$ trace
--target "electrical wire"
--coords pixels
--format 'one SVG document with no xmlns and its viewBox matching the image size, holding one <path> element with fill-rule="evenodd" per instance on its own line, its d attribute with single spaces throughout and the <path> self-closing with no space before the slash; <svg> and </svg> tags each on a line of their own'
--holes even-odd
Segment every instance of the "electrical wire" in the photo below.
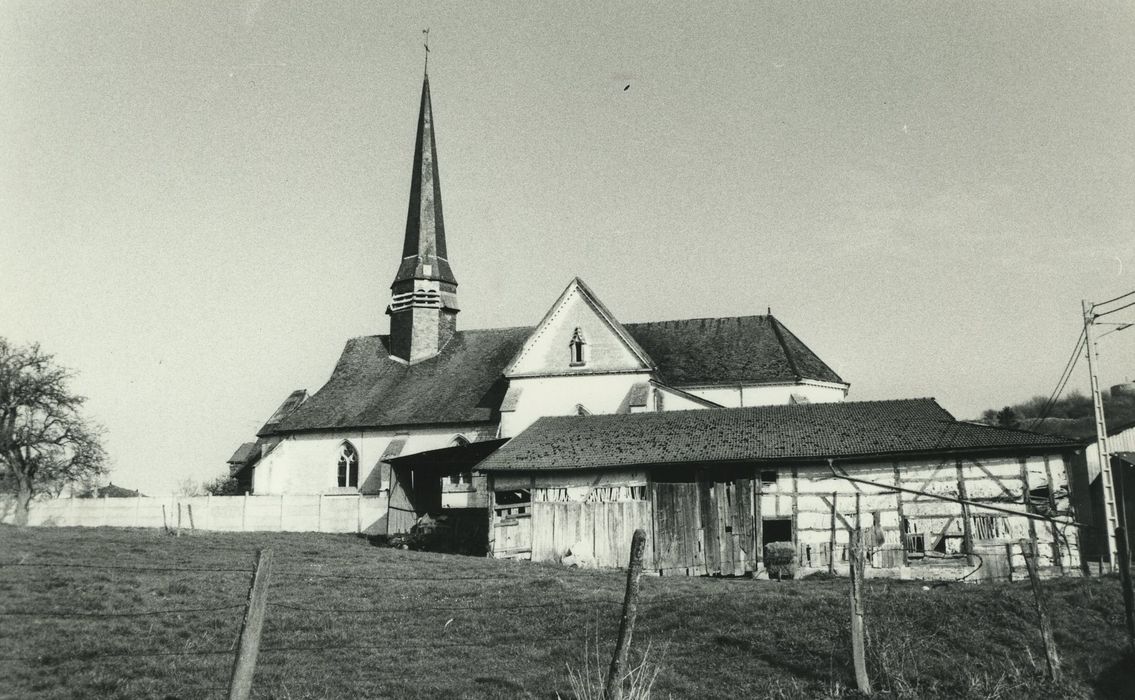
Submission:
<svg viewBox="0 0 1135 700">
<path fill-rule="evenodd" d="M 1091 305 L 1094 307 L 1105 305 L 1119 300 L 1135 294 L 1135 290 L 1132 291 L 1108 300 Z"/>
<path fill-rule="evenodd" d="M 1071 376 L 1079 360 L 1081 351 L 1086 341 L 1086 328 L 1082 328 L 1076 344 L 1062 372 L 1061 377 L 1049 398 L 1044 404 L 1040 413 L 1030 424 L 1029 429 L 1034 430 L 1042 421 L 1046 419 L 1058 400 Z"/>
<path fill-rule="evenodd" d="M 1097 318 L 1118 312 L 1133 306 L 1135 306 L 1135 301 L 1129 303 L 1114 309 L 1096 314 L 1095 315 Z"/>
</svg>

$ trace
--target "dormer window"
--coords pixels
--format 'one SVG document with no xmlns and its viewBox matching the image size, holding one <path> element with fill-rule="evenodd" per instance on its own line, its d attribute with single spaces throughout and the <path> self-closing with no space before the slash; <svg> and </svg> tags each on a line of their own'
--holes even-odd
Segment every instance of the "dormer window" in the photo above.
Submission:
<svg viewBox="0 0 1135 700">
<path fill-rule="evenodd" d="M 570 355 L 569 360 L 570 366 L 583 366 L 585 363 L 585 347 L 586 343 L 581 332 L 580 328 L 576 327 L 574 330 L 569 346 Z"/>
</svg>

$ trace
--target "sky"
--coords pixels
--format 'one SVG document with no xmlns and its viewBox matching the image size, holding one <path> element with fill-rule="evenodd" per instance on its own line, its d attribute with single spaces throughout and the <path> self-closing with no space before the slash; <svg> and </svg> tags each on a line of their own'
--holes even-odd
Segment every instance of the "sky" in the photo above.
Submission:
<svg viewBox="0 0 1135 700">
<path fill-rule="evenodd" d="M 623 322 L 760 314 L 768 309 L 851 384 L 850 400 L 933 397 L 960 419 L 1053 390 L 1081 330 L 1081 300 L 1101 301 L 1135 290 L 1135 9 L 1132 3 L 562 3 L 208 2 L 0 0 L 0 335 L 19 343 L 38 342 L 72 370 L 89 416 L 105 427 L 114 483 L 157 495 L 225 473 L 225 461 L 295 388 L 319 389 L 348 338 L 387 332 L 385 310 L 403 239 L 424 54 L 422 28 L 430 28 L 430 76 L 449 255 L 460 285 L 461 329 L 535 325 L 572 277 L 579 275 Z M 1135 380 L 1134 328 L 1100 339 L 1100 384 Z M 1082 361 L 1068 387 L 1087 390 Z M 1135 306 L 1102 320 L 1135 321 Z"/>
</svg>

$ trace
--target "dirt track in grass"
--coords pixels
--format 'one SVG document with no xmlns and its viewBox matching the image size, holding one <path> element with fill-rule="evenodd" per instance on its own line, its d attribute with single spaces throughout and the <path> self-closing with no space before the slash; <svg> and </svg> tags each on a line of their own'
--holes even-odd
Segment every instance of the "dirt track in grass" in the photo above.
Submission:
<svg viewBox="0 0 1135 700">
<path fill-rule="evenodd" d="M 290 533 L 199 533 L 173 537 L 154 530 L 0 528 L 0 697 L 223 698 L 256 549 L 273 549 L 268 615 L 255 681 L 256 698 L 427 698 L 570 697 L 567 666 L 580 667 L 587 648 L 606 664 L 614 641 L 625 578 L 622 572 L 574 570 L 556 566 L 384 549 L 352 536 Z M 1027 583 L 925 586 L 921 583 L 869 580 L 866 588 L 872 681 L 888 697 L 1132 697 L 1135 693 L 1135 659 L 1125 655 L 1122 603 L 1116 578 L 1046 582 L 1045 588 L 1067 679 L 1059 687 L 1044 679 L 1044 658 Z M 651 646 L 650 659 L 660 667 L 654 697 L 851 697 L 846 580 L 785 582 L 645 577 L 635 650 Z"/>
</svg>

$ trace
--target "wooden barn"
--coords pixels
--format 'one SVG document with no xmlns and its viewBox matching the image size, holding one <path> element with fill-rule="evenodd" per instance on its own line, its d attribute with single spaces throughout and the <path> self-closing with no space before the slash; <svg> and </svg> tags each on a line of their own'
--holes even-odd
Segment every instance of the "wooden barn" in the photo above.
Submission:
<svg viewBox="0 0 1135 700">
<path fill-rule="evenodd" d="M 632 532 L 640 527 L 649 534 L 647 569 L 663 574 L 762 575 L 762 547 L 769 542 L 792 542 L 800 571 L 846 572 L 849 531 L 862 526 L 871 545 L 870 564 L 876 574 L 914 578 L 1010 576 L 1022 571 L 1021 539 L 1039 553 L 1041 568 L 1048 576 L 1080 572 L 1081 562 L 1067 475 L 1071 458 L 1082 446 L 1068 439 L 959 422 L 931 398 L 632 414 L 542 418 L 479 464 L 489 496 L 490 555 L 602 567 L 626 566 Z M 1043 515 L 1052 520 L 1031 519 L 1016 513 Z"/>
</svg>

